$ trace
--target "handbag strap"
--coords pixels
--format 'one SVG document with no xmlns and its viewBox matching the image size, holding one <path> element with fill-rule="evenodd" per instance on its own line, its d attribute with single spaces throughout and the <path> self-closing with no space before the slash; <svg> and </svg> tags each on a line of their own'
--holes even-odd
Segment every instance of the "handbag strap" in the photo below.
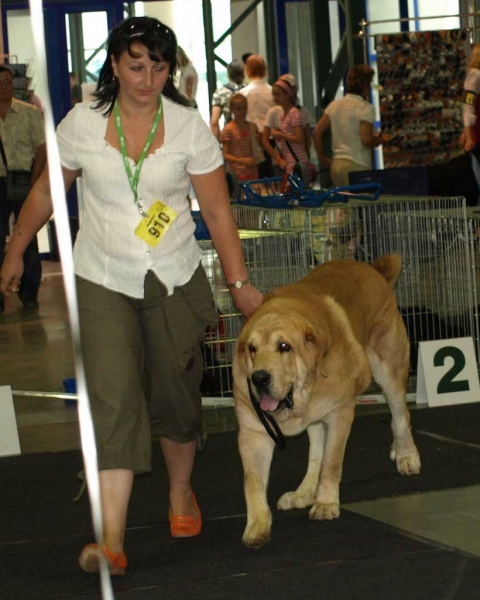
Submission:
<svg viewBox="0 0 480 600">
<path fill-rule="evenodd" d="M 287 145 L 290 152 L 294 158 L 297 163 L 300 162 L 297 156 L 288 140 L 285 139 L 286 145 Z"/>
<path fill-rule="evenodd" d="M 0 151 L 5 168 L 8 174 L 8 166 L 6 158 L 6 156 L 3 144 L 1 137 L 0 138 Z"/>
</svg>

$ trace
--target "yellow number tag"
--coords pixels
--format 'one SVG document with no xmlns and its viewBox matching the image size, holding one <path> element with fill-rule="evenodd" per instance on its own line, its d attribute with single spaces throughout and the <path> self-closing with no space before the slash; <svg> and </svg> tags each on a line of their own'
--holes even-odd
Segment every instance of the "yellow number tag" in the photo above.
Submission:
<svg viewBox="0 0 480 600">
<path fill-rule="evenodd" d="M 136 235 L 153 247 L 157 246 L 176 218 L 177 214 L 175 210 L 159 201 L 156 201 L 150 208 L 147 216 L 141 220 L 135 231 Z"/>
</svg>

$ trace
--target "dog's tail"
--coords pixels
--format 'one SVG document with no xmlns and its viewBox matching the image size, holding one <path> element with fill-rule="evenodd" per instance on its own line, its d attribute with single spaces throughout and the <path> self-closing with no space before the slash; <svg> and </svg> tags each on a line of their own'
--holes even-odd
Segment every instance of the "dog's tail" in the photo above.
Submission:
<svg viewBox="0 0 480 600">
<path fill-rule="evenodd" d="M 389 254 L 381 257 L 374 261 L 373 266 L 382 276 L 387 282 L 392 289 L 393 289 L 402 269 L 402 259 L 400 254 Z"/>
</svg>

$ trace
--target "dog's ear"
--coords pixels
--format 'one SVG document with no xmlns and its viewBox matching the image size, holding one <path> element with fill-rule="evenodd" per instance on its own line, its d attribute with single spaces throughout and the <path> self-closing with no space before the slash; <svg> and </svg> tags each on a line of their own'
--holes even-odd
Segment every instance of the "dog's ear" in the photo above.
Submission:
<svg viewBox="0 0 480 600">
<path fill-rule="evenodd" d="M 240 337 L 236 344 L 236 353 L 238 360 L 238 365 L 242 374 L 248 378 L 251 365 L 249 352 L 247 352 L 246 343 L 244 338 Z"/>
<path fill-rule="evenodd" d="M 324 377 L 328 377 L 328 374 L 325 368 L 324 360 L 328 352 L 329 344 L 327 335 L 321 330 L 314 330 L 311 326 L 307 326 L 304 333 L 306 345 L 314 354 L 315 360 L 320 373 Z"/>
</svg>

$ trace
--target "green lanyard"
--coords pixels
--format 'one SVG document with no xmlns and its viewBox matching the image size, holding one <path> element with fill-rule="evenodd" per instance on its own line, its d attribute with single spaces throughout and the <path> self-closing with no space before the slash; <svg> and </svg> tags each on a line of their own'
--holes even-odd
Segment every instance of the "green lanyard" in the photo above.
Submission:
<svg viewBox="0 0 480 600">
<path fill-rule="evenodd" d="M 148 216 L 141 206 L 137 191 L 140 172 L 142 165 L 156 133 L 163 111 L 163 104 L 161 96 L 158 97 L 158 109 L 145 145 L 136 166 L 135 172 L 133 175 L 130 165 L 126 149 L 125 138 L 122 127 L 120 113 L 117 101 L 115 101 L 114 109 L 115 123 L 121 151 L 125 168 L 134 197 L 134 201 L 137 206 L 139 213 L 144 217 Z"/>
</svg>

